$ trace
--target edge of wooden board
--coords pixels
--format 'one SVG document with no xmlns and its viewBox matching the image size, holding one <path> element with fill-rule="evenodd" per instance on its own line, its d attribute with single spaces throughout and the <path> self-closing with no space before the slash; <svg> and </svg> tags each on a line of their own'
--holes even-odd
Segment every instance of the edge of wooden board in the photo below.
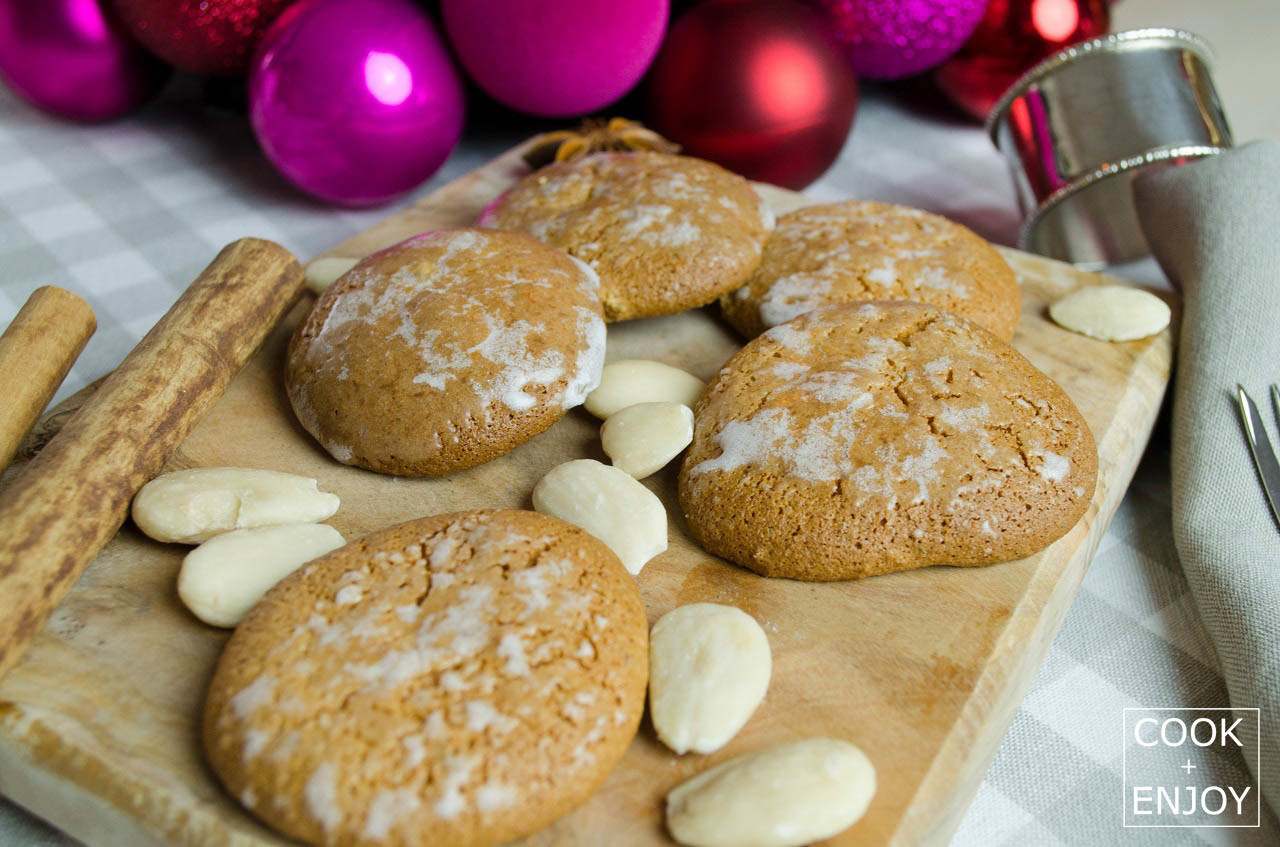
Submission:
<svg viewBox="0 0 1280 847">
<path fill-rule="evenodd" d="M 1165 335 L 1163 343 L 1151 345 L 1144 357 L 1157 367 L 1163 358 L 1165 366 L 1155 371 L 1163 385 L 1158 394 L 1160 399 L 1144 410 L 1140 392 L 1132 382 L 1116 412 L 1134 422 L 1136 432 L 1113 427 L 1109 439 L 1125 441 L 1117 454 L 1118 460 L 1098 470 L 1107 479 L 1107 495 L 1101 503 L 1092 503 L 1085 517 L 1067 535 L 1083 536 L 1080 546 L 1057 568 L 1051 567 L 1051 557 L 1046 557 L 1009 620 L 994 652 L 903 816 L 891 843 L 897 845 L 943 845 L 953 836 L 973 798 L 1072 603 L 1102 539 L 1129 486 L 1158 417 L 1168 385 L 1173 346 L 1171 333 Z"/>
</svg>

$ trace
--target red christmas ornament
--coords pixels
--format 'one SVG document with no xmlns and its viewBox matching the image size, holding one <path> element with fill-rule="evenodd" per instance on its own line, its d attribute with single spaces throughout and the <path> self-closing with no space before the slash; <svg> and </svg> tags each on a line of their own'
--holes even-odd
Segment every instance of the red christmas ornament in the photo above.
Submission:
<svg viewBox="0 0 1280 847">
<path fill-rule="evenodd" d="M 672 26 L 652 69 L 647 91 L 648 120 L 654 128 L 693 155 L 712 160 L 747 177 L 795 189 L 804 188 L 829 167 L 844 145 L 858 104 L 856 80 L 848 65 L 825 34 L 823 20 L 811 9 L 793 0 L 708 0 L 685 13 Z"/>
<path fill-rule="evenodd" d="M 177 68 L 195 74 L 209 76 L 237 76 L 247 71 L 250 52 L 265 29 L 281 12 L 297 0 L 113 0 L 119 14 L 136 38 L 149 50 Z"/>
<path fill-rule="evenodd" d="M 1066 47 L 1107 33 L 1110 25 L 1108 5 L 1104 0 L 990 0 L 985 16 L 972 37 L 955 55 L 935 71 L 935 80 L 947 97 L 975 118 L 983 121 L 1009 86 L 1039 61 Z"/>
</svg>

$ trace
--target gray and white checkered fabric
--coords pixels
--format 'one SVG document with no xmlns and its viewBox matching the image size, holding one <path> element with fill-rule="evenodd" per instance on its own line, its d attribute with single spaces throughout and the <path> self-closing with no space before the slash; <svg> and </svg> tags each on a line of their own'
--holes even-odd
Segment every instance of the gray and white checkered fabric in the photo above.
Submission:
<svg viewBox="0 0 1280 847">
<path fill-rule="evenodd" d="M 142 114 L 110 126 L 80 127 L 47 118 L 0 89 L 0 325 L 8 322 L 34 287 L 57 283 L 86 296 L 98 316 L 99 329 L 58 395 L 63 397 L 108 371 L 125 355 L 224 243 L 248 234 L 277 240 L 304 259 L 376 222 L 390 210 L 351 212 L 314 204 L 286 185 L 259 153 L 243 117 L 203 106 L 193 83 L 180 84 Z M 1226 695 L 1212 646 L 1206 637 L 1175 558 L 1170 527 L 1167 447 L 1156 444 L 1149 452 L 1038 675 L 953 842 L 964 847 L 1007 845 L 1276 844 L 1278 829 L 1265 809 L 1261 829 L 1122 829 L 1122 708 L 1136 706 L 1226 706 Z M 1009 176 L 982 131 L 907 95 L 866 91 L 856 127 L 836 165 L 809 193 L 829 200 L 855 196 L 914 205 L 954 217 L 994 240 L 1011 243 L 1019 221 Z M 482 134 L 473 132 L 424 191 L 469 171 L 529 133 L 526 127 Z M 71 840 L 0 799 L 0 844 L 70 844 Z M 1241 760 L 1192 755 L 1201 772 L 1241 775 Z"/>
</svg>

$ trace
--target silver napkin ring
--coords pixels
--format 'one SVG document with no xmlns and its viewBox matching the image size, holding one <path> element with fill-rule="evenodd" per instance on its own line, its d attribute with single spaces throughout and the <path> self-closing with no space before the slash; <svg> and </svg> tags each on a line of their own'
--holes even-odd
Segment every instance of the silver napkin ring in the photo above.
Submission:
<svg viewBox="0 0 1280 847">
<path fill-rule="evenodd" d="M 1176 165 L 1218 153 L 1232 146 L 1232 137 L 1212 79 L 1212 52 L 1201 37 L 1174 29 L 1142 29 L 1111 34 L 1066 48 L 1033 67 L 1008 89 L 989 116 L 986 129 L 1012 169 L 1024 220 L 1018 242 L 1022 249 L 1094 268 L 1138 258 L 1149 253 L 1132 199 L 1130 182 L 1141 171 Z"/>
</svg>

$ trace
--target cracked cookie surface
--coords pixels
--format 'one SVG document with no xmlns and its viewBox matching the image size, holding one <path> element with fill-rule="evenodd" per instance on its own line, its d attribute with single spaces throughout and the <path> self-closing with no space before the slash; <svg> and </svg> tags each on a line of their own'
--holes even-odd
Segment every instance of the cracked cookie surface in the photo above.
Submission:
<svg viewBox="0 0 1280 847">
<path fill-rule="evenodd" d="M 817 581 L 856 578 L 932 565 L 986 565 L 1031 555 L 1065 534 L 1083 516 L 1095 488 L 1098 454 L 1084 419 L 1064 391 L 1015 350 L 979 326 L 929 305 L 897 302 L 827 305 L 765 332 L 737 353 L 713 380 L 695 410 L 695 433 L 679 477 L 679 498 L 693 536 L 706 550 L 763 574 Z"/>
<path fill-rule="evenodd" d="M 911 208 L 867 201 L 850 201 L 802 208 L 780 217 L 765 246 L 761 263 L 743 287 L 720 298 L 725 317 L 748 339 L 821 305 L 853 301 L 906 300 L 935 305 L 982 325 L 1006 341 L 1012 337 L 1020 316 L 1021 294 L 1014 272 L 993 247 L 969 229 L 942 217 Z"/>
<path fill-rule="evenodd" d="M 695 158 L 654 153 L 605 152 L 545 167 L 524 178 L 485 210 L 476 225 L 525 232 L 584 261 L 599 273 L 605 318 L 612 321 L 672 314 L 710 303 L 725 292 L 739 287 L 756 266 L 773 217 L 746 180 L 713 164 Z"/>
<path fill-rule="evenodd" d="M 586 800 L 604 780 L 633 737 L 642 713 L 647 676 L 647 625 L 638 588 L 610 550 L 584 531 L 549 516 L 519 511 L 475 511 L 423 518 L 370 535 L 301 568 L 274 588 L 237 629 L 223 652 L 207 695 L 203 728 L 207 757 L 224 785 L 253 813 L 283 833 L 313 844 L 386 845 L 424 844 L 487 845 L 503 843 L 534 831 Z"/>
<path fill-rule="evenodd" d="M 286 367 L 286 390 L 299 422 L 337 461 L 387 473 L 412 476 L 446 474 L 490 461 L 545 430 L 598 385 L 604 359 L 605 329 L 598 297 L 598 277 L 585 265 L 522 234 L 489 230 L 459 229 L 428 232 L 367 257 L 323 292 L 291 340 Z"/>
</svg>

